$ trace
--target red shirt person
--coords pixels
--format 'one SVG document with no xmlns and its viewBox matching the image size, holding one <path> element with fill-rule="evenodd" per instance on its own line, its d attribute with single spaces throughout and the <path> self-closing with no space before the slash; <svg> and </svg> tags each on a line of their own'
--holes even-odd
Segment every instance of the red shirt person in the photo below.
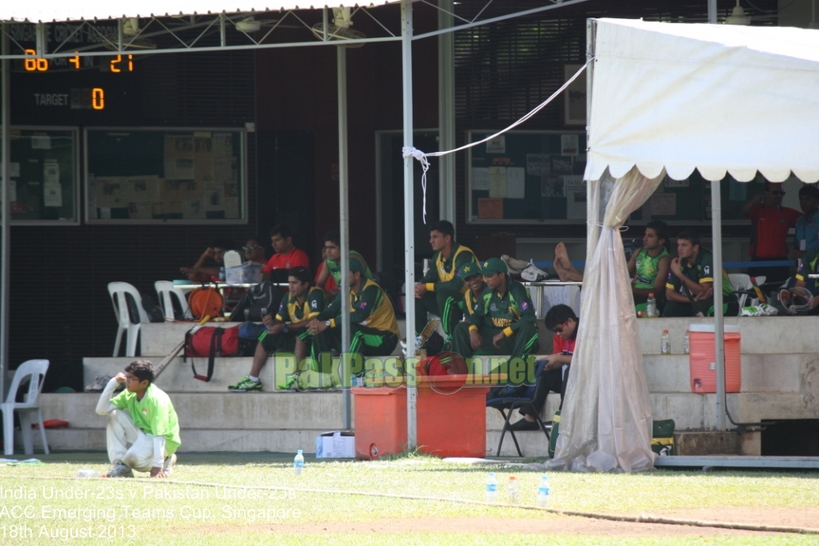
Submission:
<svg viewBox="0 0 819 546">
<path fill-rule="evenodd" d="M 310 268 L 310 263 L 307 254 L 293 245 L 292 234 L 288 226 L 284 224 L 279 224 L 270 229 L 271 243 L 275 252 L 262 269 L 263 276 L 264 280 L 269 280 L 274 270 L 281 270 L 286 271 L 298 267 Z"/>
<path fill-rule="evenodd" d="M 763 194 L 755 196 L 743 206 L 743 213 L 746 218 L 750 219 L 752 224 L 751 241 L 749 252 L 752 261 L 781 260 L 788 260 L 787 236 L 789 229 L 795 227 L 797 220 L 802 216 L 801 212 L 781 205 L 785 193 L 782 184 L 766 182 Z M 755 267 L 747 269 L 750 276 L 766 275 L 766 283 L 782 283 L 789 277 L 789 265 L 780 267 Z"/>
</svg>

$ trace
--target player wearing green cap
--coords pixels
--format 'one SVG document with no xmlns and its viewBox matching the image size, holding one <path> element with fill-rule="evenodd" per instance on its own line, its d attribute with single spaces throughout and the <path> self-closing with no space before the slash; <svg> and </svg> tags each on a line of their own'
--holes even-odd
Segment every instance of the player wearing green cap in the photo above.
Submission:
<svg viewBox="0 0 819 546">
<path fill-rule="evenodd" d="M 471 357 L 479 348 L 486 354 L 510 354 L 513 358 L 536 353 L 539 346 L 534 307 L 527 290 L 519 283 L 511 280 L 508 275 L 506 264 L 498 258 L 491 258 L 481 265 L 486 287 L 480 298 L 477 308 L 468 321 L 458 325 L 453 336 L 453 350 L 464 357 Z"/>
</svg>

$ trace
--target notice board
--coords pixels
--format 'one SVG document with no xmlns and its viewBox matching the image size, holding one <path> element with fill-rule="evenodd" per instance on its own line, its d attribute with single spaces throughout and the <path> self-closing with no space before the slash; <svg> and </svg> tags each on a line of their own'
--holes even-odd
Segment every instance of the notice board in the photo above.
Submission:
<svg viewBox="0 0 819 546">
<path fill-rule="evenodd" d="M 509 131 L 503 135 L 469 149 L 467 163 L 467 222 L 474 223 L 522 224 L 527 223 L 584 224 L 586 220 L 586 184 L 583 180 L 586 162 L 586 132 L 570 131 Z M 688 179 L 677 181 L 666 177 L 646 203 L 631 215 L 630 220 L 639 225 L 656 218 L 673 225 L 694 225 L 710 223 L 712 215 L 711 184 L 695 170 Z M 723 224 L 747 224 L 741 213 L 742 206 L 752 196 L 761 192 L 765 182 L 760 175 L 751 183 L 740 183 L 728 175 L 720 182 L 720 189 Z M 467 142 L 478 142 L 492 135 L 491 131 L 472 131 L 467 133 Z"/>
<path fill-rule="evenodd" d="M 9 174 L 9 218 L 11 224 L 79 224 L 79 132 L 77 128 L 31 127 L 11 127 L 9 136 L 10 151 Z"/>
<path fill-rule="evenodd" d="M 179 128 L 155 129 L 91 128 L 86 130 L 87 222 L 117 222 L 152 223 L 173 221 L 183 223 L 210 223 L 214 221 L 237 223 L 245 221 L 246 172 L 245 131 L 237 129 L 183 129 Z"/>
<path fill-rule="evenodd" d="M 582 177 L 585 167 L 586 136 L 584 131 L 512 131 L 469 149 L 468 160 L 467 220 L 473 223 L 529 223 L 535 221 L 586 221 L 586 190 Z M 491 131 L 472 131 L 467 133 L 467 142 L 479 141 L 491 135 Z"/>
</svg>

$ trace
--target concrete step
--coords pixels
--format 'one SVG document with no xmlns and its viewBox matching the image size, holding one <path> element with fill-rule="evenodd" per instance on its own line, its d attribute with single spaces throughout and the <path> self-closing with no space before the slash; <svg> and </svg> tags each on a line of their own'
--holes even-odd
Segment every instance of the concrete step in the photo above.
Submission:
<svg viewBox="0 0 819 546">
<path fill-rule="evenodd" d="M 168 322 L 164 323 L 146 323 L 141 326 L 140 341 L 140 354 L 147 357 L 166 356 L 181 342 L 185 339 L 185 334 L 196 324 L 191 322 Z M 206 326 L 229 328 L 242 324 L 233 322 L 211 322 Z M 405 322 L 401 320 L 397 322 L 403 339 L 405 330 Z M 400 355 L 400 343 L 393 354 Z"/>
<path fill-rule="evenodd" d="M 725 317 L 725 324 L 740 326 L 741 340 L 741 353 L 748 354 L 816 353 L 819 349 L 816 338 L 805 333 L 819 331 L 819 316 L 773 316 L 769 317 Z M 690 324 L 713 324 L 713 318 L 655 318 L 655 319 L 637 319 L 642 353 L 646 355 L 660 355 L 660 339 L 663 329 L 668 329 L 671 337 L 671 354 L 683 354 L 683 337 Z"/>
<path fill-rule="evenodd" d="M 819 355 L 812 353 L 797 354 L 742 354 L 740 359 L 741 371 L 741 392 L 746 393 L 815 393 L 819 382 Z M 689 361 L 689 355 L 680 354 L 664 355 L 642 355 L 648 387 L 651 393 L 684 393 L 691 392 L 691 377 Z"/>
<path fill-rule="evenodd" d="M 775 393 L 786 392 L 810 394 L 815 393 L 819 379 L 819 356 L 814 353 L 797 354 L 743 354 L 740 359 L 742 380 L 741 392 Z M 180 357 L 176 357 L 166 368 L 157 380 L 157 385 L 167 392 L 225 392 L 227 387 L 248 374 L 252 363 L 252 357 L 227 357 L 214 359 L 214 375 L 209 383 L 193 379 L 190 359 L 186 362 Z M 653 393 L 691 393 L 689 356 L 678 354 L 667 355 L 643 355 L 643 362 L 649 391 Z M 90 384 L 97 377 L 103 375 L 115 375 L 134 359 L 127 357 L 84 358 L 84 384 Z M 293 361 L 273 356 L 262 369 L 260 376 L 265 392 L 274 392 L 281 379 L 276 377 L 277 363 L 282 365 L 281 378 L 292 372 Z M 207 359 L 197 357 L 194 361 L 198 373 L 205 374 L 207 369 Z M 483 357 L 484 369 L 488 370 L 490 357 Z M 154 363 L 159 364 L 159 359 L 153 359 Z"/>
</svg>

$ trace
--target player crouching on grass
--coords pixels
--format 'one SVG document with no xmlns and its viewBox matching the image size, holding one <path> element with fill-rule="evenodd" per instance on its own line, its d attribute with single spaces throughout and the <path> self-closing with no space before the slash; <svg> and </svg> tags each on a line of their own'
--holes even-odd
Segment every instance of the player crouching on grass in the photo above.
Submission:
<svg viewBox="0 0 819 546">
<path fill-rule="evenodd" d="M 177 414 L 168 395 L 152 383 L 156 372 L 152 363 L 146 360 L 136 360 L 110 380 L 103 390 L 96 408 L 97 414 L 109 416 L 106 430 L 108 455 L 113 467 L 106 477 L 133 477 L 133 470 L 150 472 L 151 477 L 169 477 L 176 461 L 175 452 L 181 443 Z M 114 392 L 120 382 L 125 382 L 126 389 L 118 395 L 112 398 Z"/>
</svg>

